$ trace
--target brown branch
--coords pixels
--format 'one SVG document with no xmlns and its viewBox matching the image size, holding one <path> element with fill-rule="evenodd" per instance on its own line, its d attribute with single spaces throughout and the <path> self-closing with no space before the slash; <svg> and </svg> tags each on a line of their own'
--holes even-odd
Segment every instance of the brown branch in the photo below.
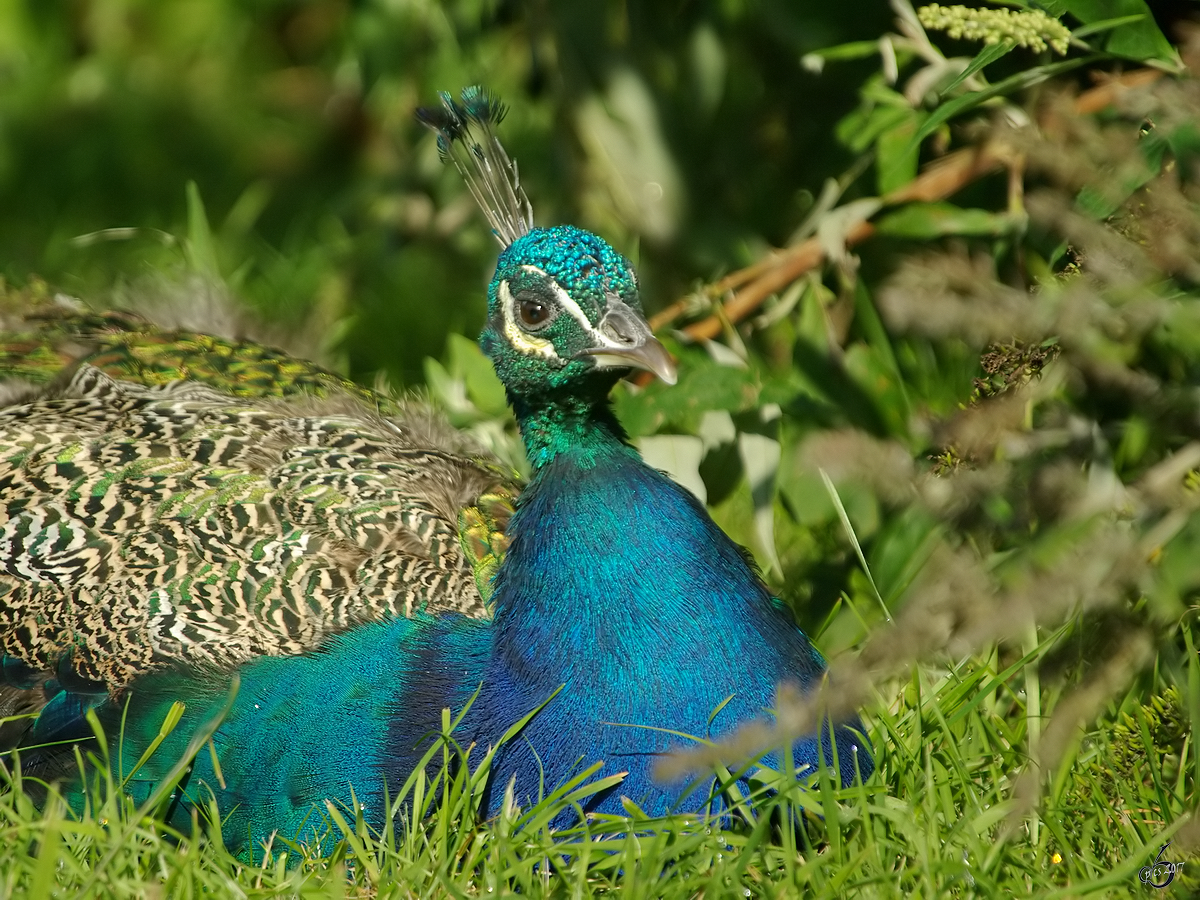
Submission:
<svg viewBox="0 0 1200 900">
<path fill-rule="evenodd" d="M 736 289 L 769 271 L 776 265 L 779 258 L 787 255 L 787 250 L 777 250 L 770 252 L 761 259 L 750 265 L 727 275 L 719 280 L 700 289 L 697 293 L 712 298 L 721 296 L 727 292 Z M 685 313 L 696 295 L 692 294 L 679 299 L 650 318 L 649 322 L 653 330 L 669 324 Z"/>
<path fill-rule="evenodd" d="M 804 274 L 820 265 L 825 255 L 818 238 L 812 237 L 770 260 L 772 264 L 745 287 L 733 295 L 723 306 L 724 319 L 730 322 L 737 322 L 749 315 L 769 296 L 781 290 Z M 682 329 L 692 339 L 710 339 L 721 333 L 723 316 L 713 315 Z M 863 221 L 856 224 L 845 236 L 846 246 L 854 246 L 874 233 L 875 228 L 871 223 Z"/>
<path fill-rule="evenodd" d="M 1075 102 L 1075 111 L 1081 115 L 1096 113 L 1107 108 L 1115 103 L 1126 90 L 1148 86 L 1163 76 L 1163 71 L 1151 68 L 1144 68 L 1107 79 L 1101 84 L 1081 94 Z"/>
<path fill-rule="evenodd" d="M 736 291 L 723 305 L 722 311 L 685 327 L 683 333 L 695 340 L 710 339 L 720 334 L 725 322 L 736 323 L 753 313 L 766 299 L 824 262 L 825 254 L 818 238 L 814 237 L 794 246 L 773 252 L 749 266 L 733 272 L 697 293 L 716 298 L 730 291 Z M 1019 163 L 1007 148 L 994 142 L 981 146 L 962 149 L 933 162 L 913 181 L 883 198 L 885 207 L 907 202 L 929 202 L 945 199 L 991 172 Z M 1104 109 L 1116 102 L 1124 91 L 1149 84 L 1161 77 L 1162 72 L 1154 69 L 1140 69 L 1110 79 L 1076 97 L 1074 106 L 1077 114 L 1089 114 Z M 649 324 L 655 331 L 667 327 L 688 312 L 696 293 L 679 299 L 652 317 Z M 846 247 L 853 247 L 875 234 L 875 226 L 866 221 L 855 224 L 845 235 Z"/>
</svg>

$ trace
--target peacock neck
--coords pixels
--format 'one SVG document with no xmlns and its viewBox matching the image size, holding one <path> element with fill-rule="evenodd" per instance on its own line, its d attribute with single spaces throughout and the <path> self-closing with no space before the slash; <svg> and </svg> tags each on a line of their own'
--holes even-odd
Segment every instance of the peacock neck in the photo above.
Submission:
<svg viewBox="0 0 1200 900">
<path fill-rule="evenodd" d="M 536 482 L 551 462 L 569 452 L 585 466 L 607 456 L 629 457 L 630 462 L 638 459 L 636 452 L 626 443 L 626 435 L 610 409 L 605 395 L 591 396 L 573 394 L 556 397 L 551 395 L 532 400 L 516 397 L 510 398 Z"/>
<path fill-rule="evenodd" d="M 562 403 L 516 410 L 535 473 L 507 529 L 511 542 L 496 577 L 493 599 L 496 625 L 494 659 L 516 679 L 530 682 L 603 681 L 621 661 L 647 657 L 647 648 L 654 648 L 653 659 L 679 665 L 682 659 L 711 663 L 711 642 L 720 634 L 726 652 L 760 645 L 759 627 L 764 617 L 777 618 L 769 597 L 737 548 L 720 530 L 694 496 L 645 463 L 625 441 L 620 427 L 605 405 Z"/>
<path fill-rule="evenodd" d="M 824 665 L 805 637 L 780 610 L 740 551 L 692 494 L 646 463 L 623 440 L 623 432 L 603 403 L 560 403 L 540 406 L 514 404 L 535 473 L 508 525 L 509 547 L 496 575 L 492 599 L 494 614 L 485 651 L 451 653 L 455 665 L 480 658 L 481 670 L 470 669 L 462 687 L 466 695 L 483 683 L 467 724 L 472 741 L 493 744 L 516 719 L 555 696 L 522 733 L 524 742 L 513 742 L 496 757 L 493 784 L 551 784 L 565 780 L 582 753 L 623 767 L 631 774 L 622 787 L 634 799 L 653 790 L 649 763 L 675 740 L 666 729 L 697 735 L 728 730 L 735 722 L 757 717 L 772 703 L 776 684 L 785 679 L 808 684 Z"/>
</svg>

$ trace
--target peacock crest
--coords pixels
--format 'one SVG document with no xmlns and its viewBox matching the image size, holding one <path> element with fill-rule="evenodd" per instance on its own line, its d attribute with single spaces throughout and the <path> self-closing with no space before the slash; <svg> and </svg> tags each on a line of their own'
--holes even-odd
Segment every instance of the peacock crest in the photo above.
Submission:
<svg viewBox="0 0 1200 900">
<path fill-rule="evenodd" d="M 447 91 L 439 94 L 443 106 L 417 109 L 417 119 L 437 134 L 437 146 L 443 161 L 451 161 L 462 176 L 502 247 L 507 247 L 533 229 L 532 207 L 520 184 L 518 167 L 504 149 L 495 132 L 508 111 L 495 95 L 480 87 L 467 87 L 457 101 Z"/>
</svg>

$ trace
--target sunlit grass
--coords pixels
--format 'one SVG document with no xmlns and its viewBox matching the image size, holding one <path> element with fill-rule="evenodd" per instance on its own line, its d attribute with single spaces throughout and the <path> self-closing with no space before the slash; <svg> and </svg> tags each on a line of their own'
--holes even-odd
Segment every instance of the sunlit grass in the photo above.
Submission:
<svg viewBox="0 0 1200 900">
<path fill-rule="evenodd" d="M 94 773 L 85 811 L 73 813 L 53 789 L 39 806 L 28 781 L 13 773 L 0 800 L 0 896 L 376 896 L 386 897 L 585 896 L 615 892 L 631 897 L 762 896 L 881 896 L 1145 895 L 1137 874 L 1182 825 L 1195 788 L 1190 721 L 1183 692 L 1157 674 L 1084 735 L 1058 770 L 1043 777 L 1040 803 L 1025 810 L 1013 790 L 1031 763 L 1027 738 L 1025 658 L 1005 659 L 997 652 L 949 667 L 917 669 L 907 683 L 892 683 L 868 721 L 879 770 L 867 782 L 838 790 L 824 773 L 799 781 L 760 770 L 742 816 L 649 818 L 627 803 L 627 817 L 595 816 L 572 828 L 551 829 L 554 818 L 612 782 L 589 770 L 527 810 L 508 801 L 496 819 L 482 820 L 479 803 L 490 755 L 446 741 L 430 750 L 430 760 L 447 764 L 436 776 L 418 772 L 396 793 L 391 823 L 379 834 L 365 825 L 357 811 L 330 805 L 313 813 L 326 824 L 323 838 L 299 843 L 275 834 L 253 863 L 232 857 L 221 844 L 219 810 L 201 808 L 188 835 L 163 826 L 152 803 L 136 807 L 104 771 Z M 1193 889 L 1195 883 L 1185 874 L 1175 890 Z M 1044 712 L 1053 712 L 1054 698 L 1040 697 Z"/>
</svg>

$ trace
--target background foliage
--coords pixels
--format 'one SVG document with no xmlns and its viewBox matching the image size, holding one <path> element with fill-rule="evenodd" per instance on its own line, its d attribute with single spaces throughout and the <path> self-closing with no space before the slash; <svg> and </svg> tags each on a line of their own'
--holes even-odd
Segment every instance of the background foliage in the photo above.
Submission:
<svg viewBox="0 0 1200 900">
<path fill-rule="evenodd" d="M 629 823 L 601 823 L 593 833 L 553 837 L 532 810 L 521 832 L 474 822 L 468 797 L 444 819 L 382 842 L 343 845 L 353 879 L 372 890 L 574 890 L 690 895 L 707 883 L 772 896 L 800 885 L 824 896 L 1128 891 L 1165 841 L 1182 860 L 1200 843 L 1194 820 L 1200 673 L 1192 632 L 1200 578 L 1197 426 L 1200 92 L 1183 68 L 1196 60 L 1166 5 L 1154 20 L 1141 0 L 1077 0 L 1011 5 L 1061 16 L 1074 35 L 1068 48 L 1027 46 L 1000 30 L 989 45 L 925 28 L 908 2 L 838 5 L 777 2 L 551 4 L 380 0 L 110 0 L 54 5 L 27 0 L 0 5 L 0 266 L 21 298 L 63 289 L 95 305 L 129 305 L 198 327 L 251 332 L 334 363 L 368 385 L 426 388 L 456 423 L 520 466 L 502 393 L 474 344 L 496 246 L 411 112 L 443 90 L 485 82 L 513 109 L 502 131 L 542 224 L 570 221 L 596 230 L 637 261 L 647 305 L 682 362 L 679 386 L 622 387 L 616 409 L 647 457 L 705 497 L 720 524 L 753 549 L 768 580 L 834 661 L 830 703 L 865 707 L 881 770 L 865 787 L 767 800 L 819 810 L 799 848 L 764 815 L 719 841 L 683 822 L 665 825 L 652 849 L 614 839 Z M 156 865 L 175 886 L 236 884 L 269 894 L 309 890 L 308 869 L 236 870 L 209 845 L 183 862 L 132 812 L 100 798 L 96 820 L 130 819 L 119 844 L 91 820 L 68 828 L 55 808 L 43 822 L 17 792 L 0 815 L 40 853 L 5 859 L 7 883 L 126 891 Z M 733 763 L 779 737 L 753 733 L 693 764 Z M 805 729 L 814 709 L 798 701 L 781 704 L 781 729 Z M 556 845 L 565 862 L 553 875 L 539 863 Z M 340 891 L 340 871 L 319 890 Z"/>
<path fill-rule="evenodd" d="M 853 82 L 820 78 L 797 65 L 800 55 L 825 45 L 880 33 L 890 17 L 884 4 L 871 5 L 853 17 L 787 3 L 625 4 L 297 0 L 120 0 L 55 4 L 18 1 L 0 9 L 0 207 L 0 256 L 5 274 L 20 282 L 34 271 L 73 292 L 90 295 L 179 261 L 179 248 L 166 237 L 186 231 L 185 183 L 195 180 L 214 226 L 219 271 L 264 317 L 300 322 L 315 311 L 345 326 L 328 343 L 359 377 L 384 369 L 400 384 L 420 383 L 422 357 L 443 355 L 446 332 L 476 334 L 482 318 L 482 291 L 495 249 L 455 177 L 438 163 L 432 139 L 412 119 L 416 106 L 436 102 L 436 92 L 484 82 L 498 92 L 513 110 L 503 132 L 543 223 L 570 221 L 602 232 L 637 260 L 650 298 L 672 298 L 698 279 L 751 260 L 767 242 L 780 243 L 798 225 L 823 177 L 844 165 L 849 153 L 826 137 L 830 124 L 855 103 Z"/>
</svg>

